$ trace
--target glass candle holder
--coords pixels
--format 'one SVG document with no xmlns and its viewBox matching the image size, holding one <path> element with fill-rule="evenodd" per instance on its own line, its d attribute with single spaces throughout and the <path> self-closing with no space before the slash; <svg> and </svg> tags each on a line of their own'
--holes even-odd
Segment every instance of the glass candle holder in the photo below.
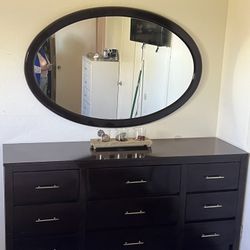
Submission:
<svg viewBox="0 0 250 250">
<path fill-rule="evenodd" d="M 142 141 L 146 139 L 146 131 L 145 127 L 140 127 L 136 129 L 136 140 Z"/>
<path fill-rule="evenodd" d="M 127 133 L 126 129 L 117 129 L 116 133 L 117 131 L 115 139 L 118 141 L 127 141 Z"/>
</svg>

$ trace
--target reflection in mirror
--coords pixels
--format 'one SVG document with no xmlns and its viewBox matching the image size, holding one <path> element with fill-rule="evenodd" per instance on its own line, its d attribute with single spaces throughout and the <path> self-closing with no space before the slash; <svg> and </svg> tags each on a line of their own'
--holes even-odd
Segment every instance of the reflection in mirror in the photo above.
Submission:
<svg viewBox="0 0 250 250">
<path fill-rule="evenodd" d="M 180 98 L 188 88 L 193 78 L 194 66 L 192 55 L 183 41 L 173 33 L 156 24 L 143 20 L 125 17 L 100 17 L 85 20 L 66 26 L 49 37 L 37 52 L 34 62 L 34 73 L 37 84 L 42 92 L 57 104 L 72 112 L 95 118 L 112 119 L 124 119 L 145 116 L 166 108 Z"/>
</svg>

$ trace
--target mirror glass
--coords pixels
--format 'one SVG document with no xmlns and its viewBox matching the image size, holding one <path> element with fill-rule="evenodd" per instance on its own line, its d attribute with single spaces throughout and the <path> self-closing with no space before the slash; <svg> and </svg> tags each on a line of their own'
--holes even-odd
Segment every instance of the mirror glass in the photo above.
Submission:
<svg viewBox="0 0 250 250">
<path fill-rule="evenodd" d="M 193 79 L 194 71 L 194 61 L 189 49 L 182 39 L 167 29 L 155 23 L 140 19 L 120 16 L 108 16 L 86 19 L 66 26 L 49 36 L 39 48 L 33 61 L 33 74 L 37 86 L 44 95 L 59 106 L 76 114 L 94 118 L 109 119 L 126 119 L 142 117 L 152 114 L 166 108 L 178 100 L 188 89 Z"/>
</svg>

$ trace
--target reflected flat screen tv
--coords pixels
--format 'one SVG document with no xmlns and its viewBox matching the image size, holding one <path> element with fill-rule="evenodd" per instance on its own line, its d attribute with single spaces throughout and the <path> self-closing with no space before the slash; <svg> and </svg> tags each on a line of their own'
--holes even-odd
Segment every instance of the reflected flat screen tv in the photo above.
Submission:
<svg viewBox="0 0 250 250">
<path fill-rule="evenodd" d="M 133 41 L 148 44 L 154 45 L 159 47 L 161 46 L 165 46 L 170 47 L 171 45 L 171 32 L 168 30 L 154 23 L 147 21 L 139 19 L 131 18 L 130 36 L 130 40 Z"/>
</svg>

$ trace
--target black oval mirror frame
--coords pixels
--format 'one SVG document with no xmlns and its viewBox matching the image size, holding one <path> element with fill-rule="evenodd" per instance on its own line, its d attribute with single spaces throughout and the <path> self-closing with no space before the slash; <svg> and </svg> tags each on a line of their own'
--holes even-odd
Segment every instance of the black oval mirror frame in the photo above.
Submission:
<svg viewBox="0 0 250 250">
<path fill-rule="evenodd" d="M 49 25 L 38 34 L 32 42 L 28 49 L 25 60 L 25 76 L 30 89 L 39 101 L 48 108 L 57 114 L 72 121 L 90 126 L 103 127 L 124 127 L 135 126 L 148 123 L 164 117 L 172 113 L 186 103 L 193 94 L 197 88 L 201 77 L 202 67 L 202 62 L 199 50 L 196 44 L 189 34 L 178 25 L 166 18 L 150 12 L 132 8 L 122 7 L 101 7 L 95 8 L 81 10 L 65 16 L 55 21 Z M 149 21 L 157 24 L 173 32 L 184 42 L 189 49 L 193 58 L 194 68 L 193 78 L 188 88 L 182 96 L 172 104 L 161 110 L 151 114 L 137 118 L 116 120 L 114 119 L 101 119 L 89 117 L 74 113 L 60 106 L 45 96 L 36 83 L 33 70 L 34 66 L 34 59 L 39 48 L 43 44 L 45 40 L 57 31 L 70 24 L 87 19 L 101 17 L 103 16 L 117 16 L 132 17 Z"/>
</svg>

